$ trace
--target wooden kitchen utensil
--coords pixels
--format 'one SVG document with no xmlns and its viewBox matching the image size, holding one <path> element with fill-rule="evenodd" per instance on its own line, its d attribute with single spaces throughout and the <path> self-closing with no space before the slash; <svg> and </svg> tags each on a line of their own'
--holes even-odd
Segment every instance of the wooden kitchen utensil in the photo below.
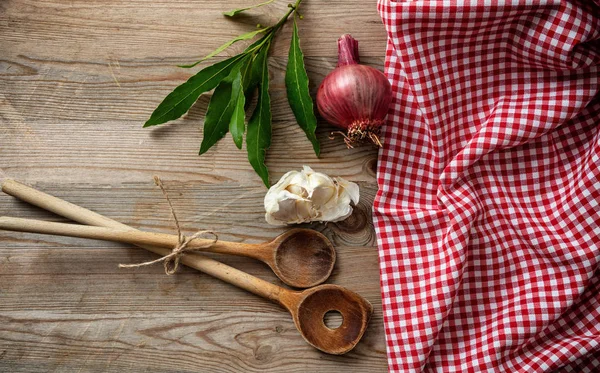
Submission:
<svg viewBox="0 0 600 373">
<path fill-rule="evenodd" d="M 299 332 L 308 343 L 321 351 L 332 354 L 343 354 L 353 349 L 364 334 L 373 311 L 372 305 L 358 294 L 337 285 L 321 285 L 302 291 L 288 290 L 211 259 L 195 253 L 187 253 L 180 258 L 182 263 L 279 304 L 289 311 Z M 125 231 L 137 232 L 133 228 L 83 208 L 10 180 L 3 183 L 2 187 L 3 191 L 20 199 L 83 224 L 95 225 Z M 338 311 L 342 317 L 342 324 L 336 328 L 330 328 L 325 325 L 324 318 L 329 311 Z M 144 248 L 163 256 L 170 254 L 169 249 L 144 244 Z M 10 219 L 3 219 L 8 228 L 16 223 Z M 25 231 L 26 226 L 18 230 Z"/>
<path fill-rule="evenodd" d="M 188 250 L 198 248 L 203 251 L 251 257 L 263 261 L 269 265 L 282 281 L 293 286 L 306 288 L 320 284 L 328 278 L 333 268 L 335 257 L 335 251 L 327 239 L 320 233 L 306 229 L 293 229 L 280 235 L 270 242 L 263 244 L 246 244 L 223 241 L 214 242 L 210 240 L 198 238 L 192 239 L 187 246 Z M 6 230 L 104 240 L 127 243 L 142 246 L 146 245 L 172 249 L 178 245 L 180 238 L 176 235 L 150 232 L 136 231 L 72 224 L 56 223 L 37 220 L 6 217 L 0 217 L 0 229 Z"/>
<path fill-rule="evenodd" d="M 277 276 L 287 285 L 299 288 L 308 288 L 323 283 L 330 275 L 336 262 L 336 252 L 329 240 L 322 234 L 313 230 L 305 229 L 292 229 L 282 234 L 269 242 L 261 244 L 249 244 L 224 241 L 220 240 L 212 245 L 210 240 L 196 238 L 187 247 L 193 247 L 201 251 L 235 255 L 253 258 L 261 261 L 268 265 Z M 7 180 L 2 187 L 5 192 L 18 197 L 19 193 L 25 191 L 36 198 L 41 204 L 47 203 L 52 200 L 38 193 L 33 193 L 30 188 L 12 180 Z M 174 235 L 165 235 L 155 234 L 156 243 L 147 242 L 147 244 L 161 247 L 174 248 L 177 244 L 178 237 Z M 95 238 L 106 240 L 111 240 L 110 235 Z M 39 232 L 37 233 L 56 234 L 62 235 L 61 233 Z M 77 235 L 77 237 L 90 238 L 94 237 Z M 136 242 L 126 241 L 122 242 L 136 244 Z M 123 226 L 117 229 L 123 230 Z"/>
</svg>

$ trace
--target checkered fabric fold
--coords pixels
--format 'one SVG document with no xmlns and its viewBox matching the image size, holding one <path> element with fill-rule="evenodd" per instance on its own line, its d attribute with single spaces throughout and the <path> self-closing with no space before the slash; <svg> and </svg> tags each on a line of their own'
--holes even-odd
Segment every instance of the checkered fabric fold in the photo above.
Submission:
<svg viewBox="0 0 600 373">
<path fill-rule="evenodd" d="M 379 0 L 378 7 L 389 36 L 385 70 L 394 88 L 394 101 L 383 136 L 384 146 L 379 155 L 378 176 L 379 190 L 373 207 L 379 247 L 383 306 L 390 372 L 600 372 L 600 100 L 600 1 L 401 1 Z"/>
</svg>

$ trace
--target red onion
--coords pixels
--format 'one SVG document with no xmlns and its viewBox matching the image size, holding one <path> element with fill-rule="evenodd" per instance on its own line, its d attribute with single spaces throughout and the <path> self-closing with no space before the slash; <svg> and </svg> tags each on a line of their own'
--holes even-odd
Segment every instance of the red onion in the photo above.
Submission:
<svg viewBox="0 0 600 373">
<path fill-rule="evenodd" d="M 336 126 L 347 130 L 346 134 L 342 133 L 349 148 L 356 144 L 369 140 L 381 147 L 381 143 L 378 137 L 380 129 L 385 120 L 392 98 L 392 88 L 386 76 L 378 70 L 369 66 L 359 65 L 358 42 L 351 35 L 345 34 L 338 41 L 338 65 L 322 82 L 317 93 L 317 106 L 320 113 L 325 120 Z"/>
</svg>

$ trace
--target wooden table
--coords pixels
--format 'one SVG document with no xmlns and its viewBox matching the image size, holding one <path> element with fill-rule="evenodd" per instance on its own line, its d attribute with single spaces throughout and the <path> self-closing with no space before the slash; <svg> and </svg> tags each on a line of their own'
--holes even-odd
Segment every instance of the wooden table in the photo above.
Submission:
<svg viewBox="0 0 600 373">
<path fill-rule="evenodd" d="M 187 233 L 204 227 L 218 231 L 222 239 L 244 242 L 262 242 L 284 231 L 264 222 L 263 198 L 266 190 L 248 163 L 245 152 L 236 149 L 229 135 L 203 157 L 197 155 L 202 136 L 202 120 L 210 95 L 204 95 L 183 119 L 151 130 L 141 126 L 164 96 L 193 73 L 175 66 L 195 61 L 229 39 L 260 24 L 272 24 L 286 11 L 287 1 L 280 1 L 233 21 L 223 18 L 220 12 L 252 3 L 245 0 L 150 1 L 6 0 L 0 3 L 0 168 L 3 174 L 141 229 L 173 232 L 173 224 L 165 201 L 151 179 L 158 174 L 164 181 Z M 307 166 L 360 183 L 361 201 L 353 216 L 341 223 L 309 225 L 327 235 L 337 247 L 339 260 L 330 282 L 358 291 L 375 305 L 376 311 L 364 338 L 354 351 L 344 356 L 329 356 L 309 347 L 298 334 L 289 315 L 278 306 L 186 267 L 174 276 L 165 276 L 161 265 L 136 269 L 118 269 L 118 263 L 135 263 L 155 258 L 154 254 L 122 244 L 0 232 L 0 372 L 225 372 L 234 371 L 257 372 L 382 372 L 387 370 L 378 273 L 378 259 L 370 207 L 376 192 L 376 150 L 370 147 L 347 150 L 340 139 L 328 140 L 331 127 L 322 122 L 318 132 L 323 154 L 318 160 L 290 112 L 285 96 L 284 73 L 291 28 L 286 27 L 278 38 L 270 61 L 273 110 L 273 143 L 267 159 L 273 183 L 285 172 Z M 336 63 L 336 39 L 348 31 L 360 41 L 362 61 L 382 69 L 386 36 L 373 1 L 304 0 L 300 33 L 312 91 Z M 61 221 L 65 220 L 1 194 L 0 214 Z M 214 256 L 227 263 L 280 285 L 267 267 L 252 260 Z M 239 52 L 244 45 L 236 45 L 222 56 Z"/>
</svg>

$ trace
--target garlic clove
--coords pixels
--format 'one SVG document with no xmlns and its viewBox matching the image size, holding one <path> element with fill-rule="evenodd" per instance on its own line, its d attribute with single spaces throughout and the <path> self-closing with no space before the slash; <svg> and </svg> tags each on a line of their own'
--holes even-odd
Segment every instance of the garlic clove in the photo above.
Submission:
<svg viewBox="0 0 600 373">
<path fill-rule="evenodd" d="M 284 190 L 290 185 L 289 180 L 298 172 L 294 171 L 290 171 L 283 175 L 277 183 L 270 187 L 268 192 L 265 196 L 265 205 L 267 202 L 267 200 L 272 198 L 273 197 L 278 193 Z"/>
<path fill-rule="evenodd" d="M 306 175 L 308 176 L 316 172 L 310 167 L 305 165 L 304 164 L 302 172 Z"/>
<path fill-rule="evenodd" d="M 353 208 L 349 205 L 340 205 L 333 208 L 327 210 L 323 210 L 319 220 L 320 221 L 336 222 L 344 220 L 350 216 L 353 212 Z"/>
<path fill-rule="evenodd" d="M 350 182 L 340 177 L 335 178 L 335 179 L 337 183 L 340 187 L 340 191 L 347 193 L 352 202 L 356 205 L 359 203 L 360 194 L 358 185 L 356 183 Z"/>
<path fill-rule="evenodd" d="M 314 204 L 317 209 L 329 202 L 336 194 L 337 190 L 336 191 L 337 187 L 333 179 L 328 176 L 324 174 L 315 172 L 314 171 L 308 175 L 308 184 L 311 191 L 310 197 Z"/>
<path fill-rule="evenodd" d="M 293 194 L 300 196 L 303 198 L 305 198 L 309 197 L 309 194 L 307 189 L 301 186 L 296 184 L 293 184 L 286 187 L 286 190 Z"/>
<path fill-rule="evenodd" d="M 310 197 L 316 209 L 320 209 L 321 207 L 325 205 L 333 199 L 336 196 L 337 192 L 334 187 L 326 186 L 320 186 L 314 188 L 311 193 Z"/>
<path fill-rule="evenodd" d="M 284 226 L 288 224 L 287 222 L 276 219 L 271 213 L 267 212 L 265 215 L 265 220 L 266 220 L 268 224 L 276 226 Z"/>
<path fill-rule="evenodd" d="M 289 178 L 288 183 L 291 185 L 297 185 L 302 187 L 305 189 L 309 190 L 310 186 L 308 181 L 307 174 L 305 174 L 302 170 L 301 172 L 293 171 Z"/>
<path fill-rule="evenodd" d="M 299 223 L 312 221 L 311 220 L 316 217 L 316 210 L 312 206 L 311 200 L 296 200 L 296 210 L 297 218 L 296 222 Z"/>
<path fill-rule="evenodd" d="M 302 200 L 302 198 L 285 190 L 278 193 L 271 195 L 269 199 L 265 198 L 265 208 L 268 216 L 267 221 L 271 224 L 279 225 L 284 224 L 288 221 L 297 221 L 297 211 L 296 204 L 298 200 Z"/>
</svg>

